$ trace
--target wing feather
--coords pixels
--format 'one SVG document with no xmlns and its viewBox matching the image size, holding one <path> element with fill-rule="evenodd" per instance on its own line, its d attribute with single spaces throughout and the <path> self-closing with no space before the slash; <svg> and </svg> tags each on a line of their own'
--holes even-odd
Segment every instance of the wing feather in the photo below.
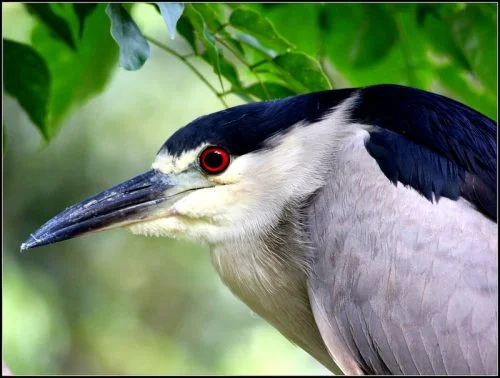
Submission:
<svg viewBox="0 0 500 378">
<path fill-rule="evenodd" d="M 326 185 L 311 197 L 307 222 L 314 256 L 308 281 L 308 291 L 314 316 L 324 342 L 333 358 L 343 370 L 358 371 L 368 374 L 495 374 L 497 370 L 497 346 L 498 286 L 494 278 L 497 273 L 497 225 L 464 202 L 444 199 L 437 204 L 428 201 L 415 193 L 412 188 L 392 185 L 377 167 L 377 163 L 365 148 L 366 132 L 352 134 L 335 156 L 334 168 L 326 178 Z"/>
<path fill-rule="evenodd" d="M 379 85 L 359 89 L 358 100 L 352 114 L 353 120 L 371 126 L 370 137 L 366 142 L 367 149 L 389 180 L 411 186 L 431 201 L 438 201 L 441 196 L 456 200 L 461 196 L 474 204 L 479 211 L 492 219 L 497 220 L 497 185 L 496 181 L 497 125 L 493 120 L 461 103 L 444 96 L 413 88 L 395 85 Z"/>
</svg>

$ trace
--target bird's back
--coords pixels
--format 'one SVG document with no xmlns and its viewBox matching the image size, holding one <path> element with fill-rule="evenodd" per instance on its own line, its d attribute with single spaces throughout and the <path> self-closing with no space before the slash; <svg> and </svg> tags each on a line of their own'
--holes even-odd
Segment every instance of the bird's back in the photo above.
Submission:
<svg viewBox="0 0 500 378">
<path fill-rule="evenodd" d="M 454 200 L 442 197 L 438 203 L 427 201 L 414 189 L 400 184 L 395 186 L 380 172 L 380 168 L 364 147 L 369 134 L 361 128 L 344 141 L 343 148 L 336 153 L 326 185 L 315 195 L 309 218 L 315 259 L 308 285 L 312 308 L 321 334 L 334 358 L 340 359 L 340 365 L 357 365 L 364 373 L 393 374 L 495 374 L 497 370 L 497 252 L 498 248 L 496 223 L 485 217 L 464 199 Z"/>
</svg>

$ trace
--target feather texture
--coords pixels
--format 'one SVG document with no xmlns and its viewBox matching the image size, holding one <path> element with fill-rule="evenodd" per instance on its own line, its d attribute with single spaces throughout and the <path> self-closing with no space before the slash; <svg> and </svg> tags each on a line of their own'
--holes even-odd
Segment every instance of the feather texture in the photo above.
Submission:
<svg viewBox="0 0 500 378">
<path fill-rule="evenodd" d="M 357 122 L 370 125 L 370 137 L 366 143 L 367 150 L 377 161 L 384 174 L 394 183 L 398 181 L 414 188 L 430 201 L 437 200 L 442 196 L 455 200 L 462 196 L 476 206 L 478 210 L 492 219 L 497 220 L 496 207 L 496 183 L 497 127 L 494 121 L 465 105 L 444 96 L 412 88 L 394 85 L 380 85 L 361 89 L 358 93 L 358 102 L 353 109 L 352 118 Z"/>
<path fill-rule="evenodd" d="M 334 168 L 327 179 L 328 184 L 315 194 L 313 204 L 309 209 L 310 233 L 315 250 L 315 260 L 308 280 L 311 305 L 318 327 L 334 359 L 344 355 L 351 356 L 365 374 L 495 374 L 497 370 L 497 326 L 498 288 L 496 283 L 498 242 L 496 224 L 475 210 L 465 201 L 442 198 L 438 205 L 425 200 L 410 187 L 394 186 L 377 169 L 378 161 L 373 160 L 364 146 L 368 131 L 360 131 L 356 136 L 344 141 L 332 164 Z"/>
</svg>

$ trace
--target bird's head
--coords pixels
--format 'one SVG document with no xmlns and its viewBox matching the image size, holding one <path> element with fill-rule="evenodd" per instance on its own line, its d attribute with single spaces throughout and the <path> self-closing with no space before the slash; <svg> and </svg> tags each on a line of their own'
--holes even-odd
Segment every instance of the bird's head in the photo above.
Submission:
<svg viewBox="0 0 500 378">
<path fill-rule="evenodd" d="M 121 227 L 127 228 L 134 233 L 149 235 L 187 238 L 210 243 L 219 243 L 229 239 L 238 239 L 258 235 L 277 223 L 286 205 L 302 199 L 315 191 L 322 183 L 321 166 L 325 151 L 329 150 L 325 143 L 332 133 L 331 122 L 327 127 L 322 120 L 340 100 L 345 99 L 351 92 L 333 91 L 293 97 L 287 99 L 243 105 L 198 118 L 173 134 L 160 149 L 150 170 L 68 208 L 42 226 L 20 248 L 27 249 L 64 240 L 92 232 Z"/>
</svg>

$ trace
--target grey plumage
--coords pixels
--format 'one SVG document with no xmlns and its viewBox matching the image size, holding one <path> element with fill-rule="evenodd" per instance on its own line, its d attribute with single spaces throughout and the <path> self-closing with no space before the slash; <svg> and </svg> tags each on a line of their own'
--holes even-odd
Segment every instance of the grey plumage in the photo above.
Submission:
<svg viewBox="0 0 500 378">
<path fill-rule="evenodd" d="M 481 223 L 477 217 L 444 221 L 431 218 L 423 222 L 419 215 L 426 216 L 418 207 L 403 209 L 395 196 L 401 195 L 396 188 L 390 189 L 379 190 L 376 182 L 361 174 L 368 166 L 356 170 L 355 164 L 345 161 L 335 165 L 334 175 L 315 197 L 314 204 L 310 209 L 311 231 L 316 257 L 308 283 L 312 307 L 324 339 L 326 332 L 337 341 L 336 346 L 342 345 L 366 374 L 497 374 L 497 268 L 493 224 Z M 348 186 L 349 181 L 358 184 L 357 196 L 344 196 L 342 186 Z M 375 209 L 383 204 L 387 219 L 378 223 L 376 218 L 383 214 Z M 350 179 L 339 184 L 338 176 Z M 370 212 L 364 204 L 371 203 Z M 404 236 L 416 232 L 415 237 Z M 375 230 L 373 225 L 381 225 Z"/>
</svg>

